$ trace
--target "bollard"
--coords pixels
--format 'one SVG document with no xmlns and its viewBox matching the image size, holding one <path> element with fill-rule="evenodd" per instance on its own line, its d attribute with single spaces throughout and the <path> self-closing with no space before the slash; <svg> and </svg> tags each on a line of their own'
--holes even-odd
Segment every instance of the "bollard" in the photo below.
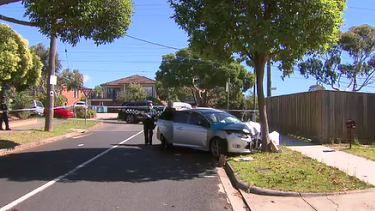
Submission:
<svg viewBox="0 0 375 211">
<path fill-rule="evenodd" d="M 349 148 L 352 149 L 353 132 L 353 131 L 356 127 L 356 122 L 350 119 L 346 121 L 347 131 L 347 135 L 349 139 L 349 144 L 350 144 Z"/>
</svg>

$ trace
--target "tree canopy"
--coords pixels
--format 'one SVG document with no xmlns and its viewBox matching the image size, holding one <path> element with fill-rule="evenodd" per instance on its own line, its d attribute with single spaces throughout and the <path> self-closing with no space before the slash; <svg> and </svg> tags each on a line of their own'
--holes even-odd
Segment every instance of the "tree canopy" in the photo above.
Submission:
<svg viewBox="0 0 375 211">
<path fill-rule="evenodd" d="M 301 74 L 308 78 L 311 76 L 315 78 L 319 84 L 325 84 L 330 86 L 335 90 L 340 91 L 344 86 L 346 91 L 359 91 L 363 88 L 372 83 L 375 71 L 375 58 L 374 54 L 375 50 L 375 28 L 368 25 L 361 25 L 349 29 L 349 31 L 341 34 L 339 41 L 335 47 L 327 53 L 323 55 L 317 54 L 299 64 L 299 69 Z M 341 58 L 344 51 L 352 58 L 352 63 L 343 63 Z M 349 83 L 345 84 L 344 79 L 348 79 Z"/>
<path fill-rule="evenodd" d="M 74 69 L 71 71 L 70 69 L 66 69 L 57 75 L 57 86 L 60 92 L 64 90 L 65 89 L 69 91 L 74 89 L 79 90 L 81 90 L 83 87 L 83 76 L 79 71 L 79 70 Z"/>
<path fill-rule="evenodd" d="M 130 84 L 130 85 L 126 87 L 125 92 L 123 91 L 117 94 L 116 101 L 120 103 L 128 102 L 145 101 L 146 99 L 146 91 L 142 85 L 138 84 Z"/>
<path fill-rule="evenodd" d="M 279 68 L 286 75 L 290 74 L 294 64 L 305 55 L 315 51 L 328 49 L 337 39 L 343 20 L 342 16 L 346 1 L 313 0 L 309 1 L 276 1 L 256 0 L 224 1 L 202 0 L 168 0 L 175 11 L 173 18 L 180 27 L 187 32 L 191 47 L 207 57 L 223 60 L 228 59 L 235 53 L 244 58 L 248 64 L 252 63 L 256 73 L 257 79 L 258 96 L 260 115 L 260 121 L 262 125 L 262 144 L 266 150 L 269 143 L 269 131 L 263 89 L 264 69 L 267 61 L 280 62 Z"/>
<path fill-rule="evenodd" d="M 38 56 L 43 65 L 42 72 L 42 74 L 38 88 L 45 94 L 47 93 L 48 72 L 49 49 L 45 47 L 42 43 L 38 43 L 36 46 L 32 46 L 30 47 L 30 51 Z M 59 55 L 60 54 L 56 53 L 55 66 L 55 72 L 58 74 L 62 66 L 60 61 L 59 59 Z"/>
<path fill-rule="evenodd" d="M 223 64 L 215 62 L 209 62 L 203 61 L 198 54 L 188 49 L 183 49 L 173 54 L 164 55 L 159 69 L 156 73 L 156 80 L 161 83 L 164 88 L 179 90 L 180 92 L 184 90 L 193 96 L 198 106 L 208 106 L 213 100 L 217 99 L 217 95 L 225 88 L 228 78 L 230 78 L 233 88 L 238 91 L 246 91 L 253 85 L 255 80 L 253 74 L 248 72 L 242 65 L 234 61 L 230 63 Z"/>
<path fill-rule="evenodd" d="M 28 47 L 28 42 L 6 25 L 0 23 L 0 82 L 2 87 L 14 87 L 18 91 L 22 91 L 32 86 L 37 85 L 41 76 L 41 70 L 43 65 L 39 59 L 36 55 L 31 53 Z"/>
<path fill-rule="evenodd" d="M 93 39 L 96 45 L 111 43 L 117 38 L 124 36 L 131 24 L 131 18 L 134 12 L 134 6 L 131 0 L 91 0 L 83 1 L 61 0 L 57 1 L 45 0 L 0 0 L 0 6 L 21 1 L 26 10 L 25 15 L 31 20 L 28 22 L 18 20 L 0 15 L 0 19 L 18 24 L 38 27 L 43 35 L 50 37 L 52 33 L 58 35 L 62 42 L 69 43 L 74 46 L 79 42 L 81 38 L 88 39 Z"/>
</svg>

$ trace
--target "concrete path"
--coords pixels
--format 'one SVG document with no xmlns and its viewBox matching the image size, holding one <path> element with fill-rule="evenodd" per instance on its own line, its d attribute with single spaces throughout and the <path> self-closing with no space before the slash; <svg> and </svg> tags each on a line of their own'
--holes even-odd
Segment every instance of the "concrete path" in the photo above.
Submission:
<svg viewBox="0 0 375 211">
<path fill-rule="evenodd" d="M 100 120 L 111 119 L 116 119 L 118 117 L 118 113 L 97 113 L 96 118 L 96 119 Z"/>
<path fill-rule="evenodd" d="M 345 211 L 370 211 L 375 210 L 375 192 L 352 194 L 335 196 L 319 197 L 278 197 L 264 196 L 246 193 L 241 191 L 242 195 L 252 211 L 272 211 L 276 210 L 299 211 L 338 211 L 336 210 Z"/>
</svg>

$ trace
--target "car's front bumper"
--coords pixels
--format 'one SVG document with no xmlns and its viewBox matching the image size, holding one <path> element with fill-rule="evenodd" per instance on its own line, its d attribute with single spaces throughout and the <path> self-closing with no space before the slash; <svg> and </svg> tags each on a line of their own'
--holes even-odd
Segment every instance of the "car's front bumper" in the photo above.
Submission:
<svg viewBox="0 0 375 211">
<path fill-rule="evenodd" d="M 234 134 L 231 134 L 227 136 L 228 152 L 231 153 L 250 153 L 251 151 L 250 152 L 251 137 L 245 138 L 241 138 Z"/>
</svg>

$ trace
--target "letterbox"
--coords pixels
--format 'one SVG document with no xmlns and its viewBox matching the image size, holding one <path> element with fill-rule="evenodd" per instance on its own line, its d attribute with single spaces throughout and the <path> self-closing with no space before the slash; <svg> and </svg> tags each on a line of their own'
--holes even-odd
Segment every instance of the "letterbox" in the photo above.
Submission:
<svg viewBox="0 0 375 211">
<path fill-rule="evenodd" d="M 356 128 L 356 124 L 354 120 L 347 120 L 346 123 L 347 128 L 350 129 L 355 129 Z"/>
</svg>

